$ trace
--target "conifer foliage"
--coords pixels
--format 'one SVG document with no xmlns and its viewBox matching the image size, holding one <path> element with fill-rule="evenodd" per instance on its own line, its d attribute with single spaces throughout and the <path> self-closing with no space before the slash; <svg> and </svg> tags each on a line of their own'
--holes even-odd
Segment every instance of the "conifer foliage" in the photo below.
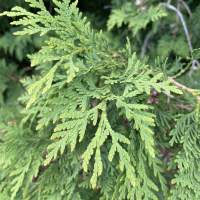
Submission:
<svg viewBox="0 0 200 200">
<path fill-rule="evenodd" d="M 0 16 L 6 19 L 11 17 L 11 24 L 15 37 L 6 32 L 0 40 L 4 49 L 11 48 L 10 52 L 22 63 L 25 55 L 28 55 L 32 67 L 31 76 L 14 67 L 21 74 L 20 83 L 25 90 L 20 92 L 19 107 L 15 117 L 0 119 L 0 200 L 93 200 L 97 199 L 101 200 L 184 199 L 200 200 L 199 185 L 200 187 L 199 163 L 200 157 L 199 134 L 199 89 L 192 89 L 194 85 L 184 86 L 184 77 L 194 77 L 193 70 L 198 70 L 198 50 L 194 51 L 188 44 L 180 23 L 177 25 L 177 35 L 179 42 L 185 44 L 185 52 L 181 53 L 173 47 L 167 47 L 166 39 L 172 37 L 168 32 L 163 38 L 158 26 L 166 28 L 177 15 L 170 16 L 167 8 L 171 8 L 172 4 L 138 1 L 120 1 L 114 0 L 110 3 L 112 8 L 106 22 L 105 17 L 100 23 L 104 31 L 93 28 L 94 21 L 98 22 L 98 17 L 90 15 L 80 11 L 78 1 L 60 0 L 45 1 L 41 0 L 25 0 L 26 4 L 15 6 L 9 11 L 2 12 Z M 0 89 L 0 104 L 4 96 L 7 89 L 8 81 L 3 79 Z M 152 45 L 144 36 L 144 31 L 149 31 L 152 37 L 158 37 L 158 42 Z M 148 53 L 151 58 L 140 59 L 138 51 L 142 49 L 142 58 Z M 5 61 L 1 61 L 1 69 L 10 67 Z M 9 37 L 14 37 L 16 42 L 9 45 Z M 182 84 L 176 81 L 176 77 L 181 77 Z M 144 45 L 138 49 L 143 37 Z M 117 33 L 123 29 L 128 31 L 121 34 Z M 188 69 L 190 75 L 185 75 Z"/>
</svg>

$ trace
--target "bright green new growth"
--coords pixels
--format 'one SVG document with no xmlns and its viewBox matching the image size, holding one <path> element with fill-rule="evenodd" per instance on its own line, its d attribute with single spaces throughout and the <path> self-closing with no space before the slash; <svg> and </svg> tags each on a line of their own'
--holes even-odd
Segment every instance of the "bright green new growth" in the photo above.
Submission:
<svg viewBox="0 0 200 200">
<path fill-rule="evenodd" d="M 13 25 L 22 26 L 22 30 L 15 33 L 19 35 L 26 35 L 39 34 L 48 36 L 42 49 L 30 57 L 32 65 L 41 71 L 41 76 L 25 81 L 27 93 L 22 100 L 27 103 L 24 112 L 24 118 L 20 125 L 16 125 L 15 129 L 7 127 L 2 127 L 5 132 L 5 143 L 0 146 L 1 155 L 10 159 L 1 159 L 1 164 L 4 168 L 5 174 L 3 182 L 11 181 L 10 185 L 2 192 L 1 196 L 11 194 L 11 199 L 90 199 L 83 195 L 91 187 L 96 190 L 101 189 L 101 199 L 159 199 L 159 192 L 165 189 L 165 179 L 162 174 L 161 165 L 155 148 L 156 142 L 154 130 L 155 124 L 154 108 L 147 103 L 151 90 L 154 89 L 160 93 L 180 93 L 161 72 L 156 72 L 149 66 L 141 62 L 131 50 L 130 44 L 128 40 L 126 48 L 119 50 L 114 48 L 106 34 L 92 30 L 89 24 L 76 7 L 77 2 L 70 4 L 70 0 L 53 0 L 55 7 L 55 15 L 50 14 L 46 9 L 42 0 L 26 0 L 31 8 L 38 9 L 35 14 L 20 7 L 15 7 L 11 11 L 1 14 L 20 19 L 12 22 Z M 153 16 L 144 23 L 138 23 L 146 26 L 149 20 L 153 21 L 160 17 L 165 15 L 165 11 L 159 11 L 157 17 Z M 18 154 L 22 154 L 21 161 L 17 161 Z M 135 33 L 141 28 L 136 23 Z M 113 27 L 115 23 L 110 21 L 109 29 Z M 149 173 L 150 169 L 154 173 Z"/>
</svg>

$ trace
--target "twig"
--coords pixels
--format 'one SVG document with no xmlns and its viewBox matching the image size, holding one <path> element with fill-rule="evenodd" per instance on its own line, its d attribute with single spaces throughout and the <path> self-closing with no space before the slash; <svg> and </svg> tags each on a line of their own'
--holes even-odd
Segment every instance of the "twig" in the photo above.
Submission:
<svg viewBox="0 0 200 200">
<path fill-rule="evenodd" d="M 189 65 L 192 63 L 188 63 L 186 67 L 182 69 L 182 70 L 172 77 L 173 78 L 175 79 L 179 77 L 180 76 L 181 76 L 192 67 Z"/>
<path fill-rule="evenodd" d="M 146 36 L 144 42 L 142 46 L 142 48 L 140 56 L 141 58 L 145 58 L 143 57 L 145 56 L 149 41 L 153 34 L 154 33 L 150 31 Z"/>
<path fill-rule="evenodd" d="M 182 109 L 183 110 L 192 111 L 193 107 L 192 105 L 182 104 L 176 104 L 176 107 Z"/>
<path fill-rule="evenodd" d="M 189 7 L 185 1 L 183 0 L 179 0 L 179 1 L 184 7 L 188 13 L 190 17 L 192 17 L 192 13 Z"/>
<path fill-rule="evenodd" d="M 170 10 L 175 11 L 178 16 L 182 24 L 184 31 L 188 44 L 191 55 L 192 55 L 193 49 L 189 33 L 186 23 L 182 14 L 176 7 L 168 3 L 161 3 L 161 5 L 162 5 Z"/>
<path fill-rule="evenodd" d="M 197 61 L 199 60 L 193 59 L 193 48 L 189 32 L 185 21 L 182 13 L 174 6 L 169 3 L 169 0 L 168 3 L 161 3 L 161 5 L 162 5 L 170 10 L 174 11 L 174 13 L 175 11 L 180 20 L 182 24 L 183 28 L 186 38 L 188 45 L 192 60 L 192 65 L 189 75 L 191 75 L 193 71 L 195 71 L 198 67 L 199 69 L 200 63 Z M 181 1 L 185 6 L 189 8 L 186 3 L 182 0 Z"/>
<path fill-rule="evenodd" d="M 196 98 L 198 102 L 199 104 L 200 102 L 200 97 L 198 93 L 198 90 L 193 89 L 186 86 L 178 82 L 174 79 L 170 77 L 169 78 L 170 82 L 178 88 L 181 89 L 181 90 L 191 94 L 195 97 L 196 97 Z"/>
</svg>

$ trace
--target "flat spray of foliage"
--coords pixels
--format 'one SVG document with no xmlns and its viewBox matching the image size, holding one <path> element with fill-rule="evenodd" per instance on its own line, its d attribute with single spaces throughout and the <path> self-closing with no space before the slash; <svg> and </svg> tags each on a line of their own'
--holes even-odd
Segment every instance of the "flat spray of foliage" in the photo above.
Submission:
<svg viewBox="0 0 200 200">
<path fill-rule="evenodd" d="M 106 32 L 93 30 L 90 24 L 77 7 L 77 2 L 70 3 L 70 0 L 53 0 L 54 14 L 49 12 L 42 0 L 25 0 L 34 12 L 16 6 L 9 12 L 1 13 L 13 18 L 12 25 L 23 27 L 14 33 L 22 38 L 37 34 L 44 39 L 44 43 L 39 51 L 29 56 L 32 67 L 40 73 L 30 78 L 23 79 L 23 84 L 27 92 L 21 97 L 20 101 L 25 107 L 22 112 L 22 119 L 13 124 L 1 123 L 2 141 L 0 145 L 0 181 L 0 200 L 93 200 L 98 199 L 102 200 L 167 199 L 200 199 L 199 166 L 200 153 L 199 144 L 199 108 L 179 118 L 175 127 L 170 131 L 171 145 L 182 145 L 181 151 L 177 150 L 175 161 L 180 169 L 173 180 L 174 187 L 169 194 L 165 167 L 161 161 L 159 148 L 160 136 L 164 132 L 158 127 L 168 126 L 167 113 L 161 112 L 147 101 L 153 89 L 163 96 L 171 94 L 179 96 L 182 92 L 162 73 L 161 69 L 147 65 L 137 58 L 136 54 L 132 50 L 130 42 L 127 38 L 126 46 L 122 48 L 117 48 Z M 128 18 L 130 6 L 126 3 L 120 10 L 114 9 L 108 21 L 108 29 L 112 30 L 116 26 L 120 27 L 122 23 L 128 24 L 129 28 L 134 28 L 133 36 L 150 22 L 154 22 L 167 15 L 165 10 L 159 6 L 150 7 L 145 14 L 135 12 L 133 16 Z"/>
</svg>

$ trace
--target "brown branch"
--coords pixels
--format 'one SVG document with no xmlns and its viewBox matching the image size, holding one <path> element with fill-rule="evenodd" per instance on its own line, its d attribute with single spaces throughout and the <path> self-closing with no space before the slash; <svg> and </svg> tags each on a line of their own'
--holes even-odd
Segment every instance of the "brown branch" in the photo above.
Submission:
<svg viewBox="0 0 200 200">
<path fill-rule="evenodd" d="M 176 107 L 183 110 L 192 111 L 193 110 L 193 106 L 192 105 L 184 104 L 176 104 Z"/>
<path fill-rule="evenodd" d="M 174 79 L 170 77 L 169 79 L 171 83 L 177 87 L 177 88 L 181 89 L 181 90 L 191 94 L 195 97 L 196 97 L 196 98 L 199 104 L 200 102 L 200 95 L 198 94 L 198 90 L 193 89 L 186 86 L 178 82 Z"/>
</svg>

